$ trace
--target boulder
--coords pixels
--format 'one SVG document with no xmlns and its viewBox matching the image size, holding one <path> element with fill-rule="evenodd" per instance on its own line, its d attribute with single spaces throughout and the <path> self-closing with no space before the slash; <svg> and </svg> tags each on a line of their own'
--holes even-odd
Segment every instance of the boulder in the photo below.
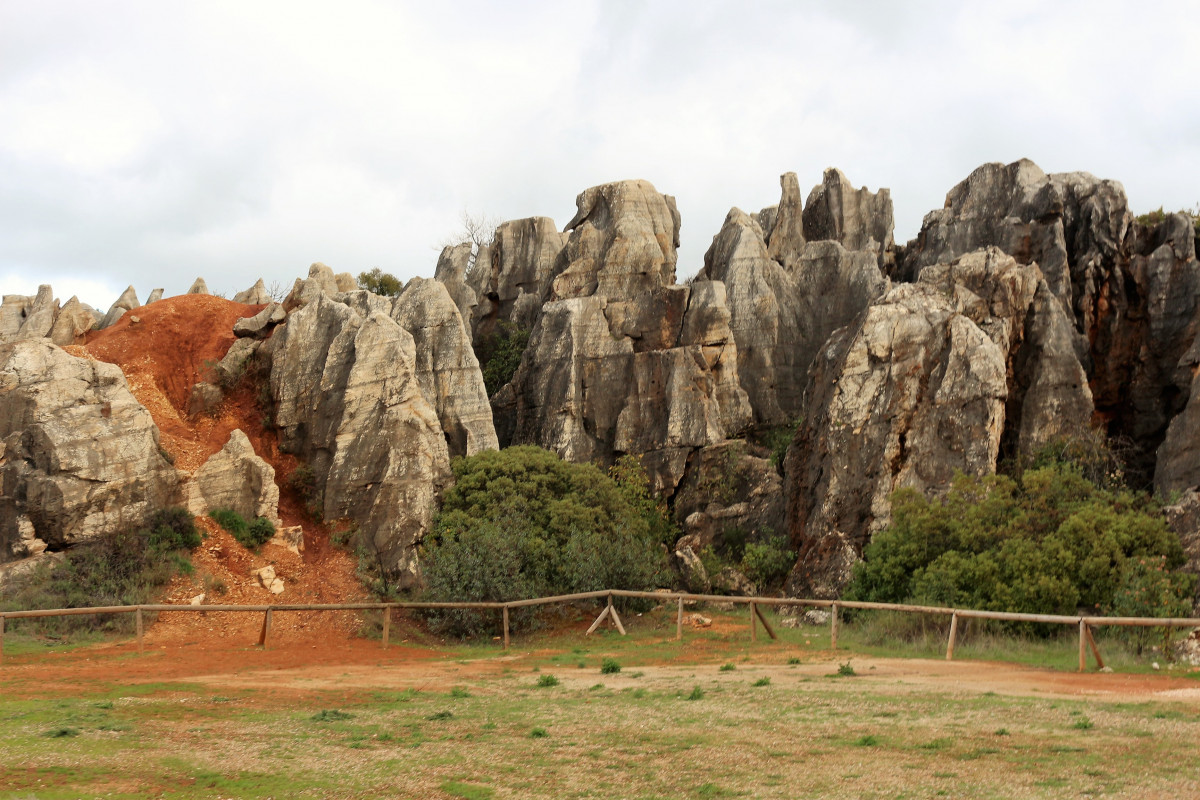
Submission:
<svg viewBox="0 0 1200 800">
<path fill-rule="evenodd" d="M 0 440 L 3 444 L 0 471 L 0 561 L 13 558 L 12 545 L 29 541 L 27 524 L 33 526 L 34 536 L 55 550 L 90 538 L 140 525 L 154 512 L 179 501 L 179 473 L 164 458 L 158 444 L 158 431 L 149 413 L 132 397 L 122 371 L 115 365 L 71 356 L 46 339 L 39 339 L 0 345 Z"/>
<path fill-rule="evenodd" d="M 392 318 L 413 337 L 416 357 L 415 374 L 423 396 L 436 411 L 451 456 L 472 455 L 486 449 L 498 449 L 498 443 L 482 373 L 472 347 L 469 333 L 457 308 L 443 283 L 435 279 L 413 278 L 395 300 L 391 312 Z"/>
<path fill-rule="evenodd" d="M 201 414 L 213 414 L 225 400 L 223 389 L 216 385 L 202 381 L 193 385 L 189 395 L 187 413 L 189 417 L 195 417 Z"/>
<path fill-rule="evenodd" d="M 239 429 L 234 429 L 224 447 L 206 461 L 187 484 L 188 508 L 193 514 L 201 516 L 218 509 L 232 509 L 247 519 L 262 517 L 268 518 L 277 529 L 281 525 L 278 513 L 279 490 L 275 482 L 275 471 L 267 462 L 256 454 L 247 436 Z"/>
<path fill-rule="evenodd" d="M 95 327 L 99 329 L 104 329 L 112 326 L 127 312 L 139 307 L 137 296 L 132 284 L 125 290 L 113 304 L 105 315 Z"/>
<path fill-rule="evenodd" d="M 272 303 L 272 298 L 268 292 L 263 280 L 260 278 L 253 286 L 236 294 L 233 299 L 234 302 L 250 305 L 260 305 Z"/>
<path fill-rule="evenodd" d="M 849 580 L 850 570 L 871 535 L 890 520 L 889 494 L 905 486 L 924 492 L 945 488 L 955 473 L 984 474 L 993 472 L 1001 440 L 1007 396 L 1005 352 L 938 289 L 926 283 L 898 285 L 869 307 L 855 325 L 835 332 L 814 363 L 804 419 L 785 461 L 789 535 L 800 556 L 787 585 L 790 595 L 835 597 Z"/>
<path fill-rule="evenodd" d="M 72 296 L 70 300 L 60 309 L 48 336 L 56 345 L 63 346 L 73 345 L 93 327 L 97 321 L 95 316 L 90 309 L 80 302 L 76 296 Z"/>
<path fill-rule="evenodd" d="M 296 279 L 291 291 L 283 304 L 286 311 L 291 311 L 315 300 L 318 295 L 323 294 L 331 296 L 338 294 L 340 290 L 336 277 L 331 268 L 320 262 L 316 262 L 310 265 L 307 279 Z M 356 287 L 351 287 L 348 291 Z"/>
<path fill-rule="evenodd" d="M 304 550 L 304 536 L 302 526 L 297 525 L 277 529 L 276 534 L 267 543 L 284 548 L 299 556 Z"/>
<path fill-rule="evenodd" d="M 326 520 L 350 519 L 369 534 L 365 542 L 405 587 L 418 581 L 416 548 L 429 527 L 440 494 L 451 478 L 448 449 L 435 411 L 420 390 L 414 337 L 388 316 L 375 311 L 367 318 L 322 292 L 296 311 L 263 346 L 271 361 L 270 384 L 275 404 L 280 447 L 305 461 L 316 477 L 316 500 Z"/>
<path fill-rule="evenodd" d="M 274 326 L 285 320 L 287 316 L 282 304 L 272 302 L 254 315 L 240 319 L 233 326 L 234 335 L 238 337 L 253 337 L 257 339 L 267 338 Z"/>
</svg>

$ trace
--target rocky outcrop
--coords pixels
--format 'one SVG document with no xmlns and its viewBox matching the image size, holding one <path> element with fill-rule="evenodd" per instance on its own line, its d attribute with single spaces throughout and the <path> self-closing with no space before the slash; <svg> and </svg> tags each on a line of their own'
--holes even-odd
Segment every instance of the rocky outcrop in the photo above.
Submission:
<svg viewBox="0 0 1200 800">
<path fill-rule="evenodd" d="M 164 294 L 164 288 L 153 288 L 146 301 L 146 305 L 156 302 L 162 299 Z"/>
<path fill-rule="evenodd" d="M 458 309 L 464 323 L 472 325 L 479 298 L 474 288 L 467 283 L 467 271 L 472 257 L 473 245 L 468 242 L 444 247 L 439 257 L 435 272 L 435 279 L 441 281 Z"/>
<path fill-rule="evenodd" d="M 104 329 L 112 326 L 126 313 L 140 306 L 135 289 L 132 285 L 123 292 L 96 326 L 97 329 Z"/>
<path fill-rule="evenodd" d="M 97 321 L 94 311 L 80 302 L 77 297 L 72 296 L 70 300 L 60 309 L 48 336 L 57 345 L 62 346 L 73 345 L 95 325 Z"/>
<path fill-rule="evenodd" d="M 743 429 L 751 420 L 750 406 L 737 378 L 737 346 L 730 331 L 723 286 L 703 281 L 693 287 L 673 285 L 679 217 L 672 200 L 643 181 L 629 181 L 589 189 L 577 198 L 578 211 L 563 256 L 565 267 L 551 283 L 551 299 L 544 306 L 512 385 L 511 399 L 515 409 L 514 443 L 533 443 L 552 449 L 567 460 L 609 463 L 620 453 L 640 454 L 656 491 L 668 497 L 682 477 L 689 453 Z M 496 398 L 504 401 L 509 395 L 503 389 Z"/>
<path fill-rule="evenodd" d="M 49 338 L 59 312 L 59 305 L 49 285 L 41 285 L 36 296 L 6 295 L 0 305 L 0 343 L 23 339 Z"/>
<path fill-rule="evenodd" d="M 249 337 L 260 339 L 268 337 L 274 326 L 286 320 L 286 312 L 281 304 L 272 302 L 254 315 L 240 319 L 234 325 L 233 329 L 234 335 L 240 338 Z"/>
<path fill-rule="evenodd" d="M 149 414 L 131 395 L 121 370 L 115 365 L 73 357 L 43 338 L 0 346 L 0 483 L 0 562 L 19 555 L 27 555 L 37 540 L 56 550 L 93 537 L 142 524 L 151 513 L 179 501 L 178 472 L 163 458 L 158 445 L 158 431 Z"/>
<path fill-rule="evenodd" d="M 471 344 L 470 337 L 456 306 L 442 282 L 414 277 L 395 300 L 391 313 L 392 318 L 413 337 L 415 350 L 415 375 L 423 396 L 436 411 L 451 456 L 472 455 L 486 449 L 498 449 L 498 444 L 482 374 Z"/>
<path fill-rule="evenodd" d="M 391 318 L 377 310 L 366 317 L 321 292 L 294 313 L 262 347 L 271 358 L 270 385 L 275 402 L 280 448 L 305 460 L 317 480 L 316 492 L 325 520 L 351 519 L 402 585 L 411 585 L 417 580 L 416 547 L 428 529 L 440 493 L 450 479 L 449 454 L 435 410 L 423 396 L 417 376 L 417 355 L 413 337 Z"/>
<path fill-rule="evenodd" d="M 197 277 L 193 283 L 185 293 L 185 294 L 190 295 L 198 294 L 205 295 L 211 294 L 204 279 L 201 277 Z"/>
<path fill-rule="evenodd" d="M 1006 353 L 933 284 L 898 285 L 866 310 L 859 323 L 834 334 L 814 363 L 804 419 L 786 459 L 789 532 L 800 558 L 789 582 L 789 592 L 806 596 L 833 597 L 845 585 L 867 539 L 890 520 L 889 494 L 902 486 L 924 491 L 944 488 L 956 471 L 979 475 L 993 472 L 1000 446 L 1006 398 Z"/>
<path fill-rule="evenodd" d="M 959 312 L 971 319 L 1000 349 L 1006 359 L 1008 379 L 1005 418 L 1005 438 L 1009 455 L 1030 455 L 1053 438 L 1073 433 L 1092 418 L 1093 404 L 1084 369 L 1075 353 L 1072 325 L 1035 265 L 1020 265 L 1012 257 L 993 247 L 965 255 L 949 264 L 939 264 L 921 269 L 920 283 L 935 286 Z"/>
<path fill-rule="evenodd" d="M 800 415 L 808 367 L 831 333 L 848 324 L 889 287 L 880 266 L 882 257 L 891 255 L 891 201 L 886 189 L 874 195 L 865 189 L 854 190 L 839 171 L 828 170 L 825 183 L 813 189 L 808 202 L 812 212 L 800 210 L 798 184 L 792 172 L 781 177 L 784 193 L 768 234 L 754 218 L 734 208 L 706 254 L 701 276 L 725 283 L 730 300 L 731 327 L 739 352 L 739 378 L 749 397 L 758 425 L 780 425 Z M 854 246 L 862 245 L 862 249 L 847 249 L 838 238 Z"/>
<path fill-rule="evenodd" d="M 240 429 L 234 429 L 223 449 L 210 457 L 191 479 L 186 488 L 188 510 L 195 515 L 204 515 L 216 509 L 231 509 L 247 519 L 263 517 L 271 521 L 277 529 L 281 525 L 278 513 L 279 489 L 275 482 L 275 469 L 256 454 L 248 437 Z"/>
<path fill-rule="evenodd" d="M 268 292 L 263 280 L 260 278 L 253 286 L 234 295 L 233 302 L 251 305 L 260 305 L 272 303 L 272 298 Z"/>
<path fill-rule="evenodd" d="M 316 262 L 310 265 L 307 279 L 296 279 L 291 291 L 283 303 L 285 310 L 290 311 L 314 301 L 318 295 L 324 294 L 332 297 L 342 291 L 353 291 L 356 287 L 351 278 L 351 285 L 342 288 L 345 284 L 344 278 L 339 284 L 339 276 L 335 275 L 330 267 L 320 262 Z"/>
<path fill-rule="evenodd" d="M 1134 444 L 1131 471 L 1135 481 L 1148 480 L 1154 472 L 1154 454 L 1166 436 L 1168 423 L 1186 404 L 1192 375 L 1184 362 L 1195 339 L 1200 309 L 1200 266 L 1196 263 L 1194 231 L 1186 215 L 1171 215 L 1152 228 L 1135 223 L 1120 183 L 1079 172 L 1047 175 L 1027 159 L 1007 165 L 986 164 L 949 192 L 945 208 L 927 214 L 918 239 L 910 245 L 901 272 L 912 278 L 925 266 L 947 262 L 983 246 L 996 246 L 1023 264 L 1036 264 L 1073 325 L 1076 349 L 1088 375 L 1098 421 L 1111 436 L 1125 437 Z"/>
<path fill-rule="evenodd" d="M 551 282 L 562 267 L 559 260 L 568 239 L 567 234 L 558 232 L 552 219 L 543 216 L 501 223 L 497 228 L 490 246 L 479 255 L 487 261 L 476 260 L 471 280 L 478 301 L 470 317 L 475 342 L 495 331 L 504 322 L 523 330 L 532 330 L 540 315 L 542 305 L 548 297 Z"/>
</svg>

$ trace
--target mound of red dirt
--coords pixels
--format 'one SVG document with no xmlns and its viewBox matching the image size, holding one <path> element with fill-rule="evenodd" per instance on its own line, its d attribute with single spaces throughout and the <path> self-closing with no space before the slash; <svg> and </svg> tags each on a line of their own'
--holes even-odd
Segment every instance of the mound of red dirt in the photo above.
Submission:
<svg viewBox="0 0 1200 800">
<path fill-rule="evenodd" d="M 211 295 L 185 295 L 157 301 L 126 314 L 112 327 L 89 335 L 84 344 L 66 348 L 74 354 L 116 364 L 124 373 L 134 396 L 148 409 L 160 431 L 160 443 L 179 469 L 190 474 L 225 445 L 234 429 L 242 429 L 260 456 L 273 466 L 281 493 L 279 513 L 284 526 L 302 525 L 306 547 L 300 556 L 268 543 L 257 554 L 241 546 L 210 519 L 197 519 L 207 536 L 204 544 L 193 553 L 195 575 L 178 578 L 169 588 L 164 602 L 184 603 L 197 594 L 206 593 L 205 603 L 235 604 L 296 603 L 337 603 L 364 598 L 364 589 L 355 575 L 355 559 L 343 549 L 331 546 L 329 529 L 309 517 L 302 500 L 289 488 L 289 478 L 299 464 L 294 456 L 280 452 L 274 430 L 264 424 L 256 376 L 246 375 L 213 414 L 186 415 L 191 388 L 209 374 L 235 341 L 231 328 L 238 319 L 257 313 L 263 306 L 236 303 Z M 255 623 L 239 614 L 222 620 L 220 626 L 196 613 L 165 613 L 149 635 L 156 640 L 218 638 Z M 302 633 L 316 639 L 333 635 L 342 638 L 356 631 L 360 623 L 351 613 L 282 616 L 274 626 L 281 634 Z M 250 573 L 270 563 L 286 586 L 284 595 L 271 595 Z"/>
</svg>

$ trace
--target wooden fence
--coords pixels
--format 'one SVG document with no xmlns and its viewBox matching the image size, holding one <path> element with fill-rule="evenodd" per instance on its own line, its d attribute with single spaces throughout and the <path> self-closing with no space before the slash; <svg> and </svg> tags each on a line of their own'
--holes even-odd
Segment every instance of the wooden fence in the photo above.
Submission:
<svg viewBox="0 0 1200 800">
<path fill-rule="evenodd" d="M 144 650 L 144 614 L 148 612 L 215 612 L 260 613 L 264 615 L 257 645 L 269 646 L 273 614 L 277 612 L 305 612 L 383 610 L 382 647 L 388 647 L 392 612 L 396 609 L 491 609 L 498 612 L 505 650 L 510 646 L 510 609 L 552 604 L 607 599 L 606 605 L 586 633 L 590 635 L 608 618 L 623 636 L 626 632 L 612 601 L 617 597 L 655 600 L 661 603 L 676 602 L 676 640 L 682 639 L 684 602 L 734 603 L 748 605 L 751 641 L 757 641 L 757 628 L 760 623 L 769 637 L 775 640 L 776 634 L 762 610 L 763 606 L 803 606 L 829 609 L 831 647 L 837 650 L 841 610 L 846 609 L 876 610 L 950 616 L 946 660 L 953 659 L 960 618 L 1072 625 L 1078 627 L 1078 668 L 1081 673 L 1087 669 L 1086 653 L 1089 647 L 1099 668 L 1105 666 L 1090 628 L 1102 626 L 1175 627 L 1200 627 L 1200 618 L 1146 618 L 1031 614 L 854 601 L 705 595 L 688 593 L 602 590 L 506 602 L 421 602 L 245 605 L 168 605 L 162 604 L 0 612 L 0 665 L 3 661 L 5 620 L 89 614 L 110 614 L 131 613 L 136 615 L 136 636 L 139 652 Z"/>
</svg>

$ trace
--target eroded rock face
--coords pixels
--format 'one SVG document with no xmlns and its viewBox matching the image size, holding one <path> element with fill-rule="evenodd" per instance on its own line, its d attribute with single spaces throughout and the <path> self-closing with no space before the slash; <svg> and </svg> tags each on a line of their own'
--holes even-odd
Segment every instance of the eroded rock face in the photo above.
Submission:
<svg viewBox="0 0 1200 800">
<path fill-rule="evenodd" d="M 439 257 L 435 272 L 435 278 L 442 282 L 455 304 L 465 324 L 471 324 L 479 304 L 477 293 L 467 282 L 467 272 L 473 249 L 473 244 L 467 242 L 461 244 L 444 247 Z"/>
<path fill-rule="evenodd" d="M 755 218 L 733 208 L 705 256 L 704 277 L 724 282 L 730 299 L 731 328 L 739 349 L 739 376 L 753 407 L 756 423 L 769 426 L 785 423 L 800 415 L 809 365 L 832 331 L 849 324 L 890 285 L 878 265 L 891 241 L 891 201 L 885 189 L 876 194 L 852 188 L 838 170 L 826 172 L 826 183 L 814 189 L 808 200 L 813 213 L 801 212 L 796 177 L 790 172 L 781 178 L 784 191 L 768 236 Z M 846 249 L 837 237 L 853 245 L 863 244 L 867 249 Z M 814 220 L 807 229 L 803 220 Z"/>
<path fill-rule="evenodd" d="M 159 453 L 158 432 L 149 414 L 131 395 L 121 370 L 114 365 L 71 356 L 44 338 L 0 346 L 0 440 L 4 445 L 0 463 L 0 562 L 15 557 L 14 544 L 26 555 L 34 538 L 55 550 L 100 535 L 140 525 L 154 512 L 179 501 L 179 473 Z"/>
<path fill-rule="evenodd" d="M 551 300 L 544 305 L 510 392 L 500 390 L 493 402 L 515 406 L 514 443 L 530 443 L 553 449 L 566 460 L 611 462 L 622 453 L 640 454 L 657 492 L 668 497 L 682 477 L 689 451 L 720 441 L 751 422 L 749 402 L 738 382 L 737 347 L 730 332 L 723 285 L 702 280 L 695 287 L 673 286 L 678 220 L 673 201 L 642 180 L 591 188 L 579 196 L 574 228 L 561 258 L 567 267 L 552 281 Z M 506 416 L 505 407 L 498 407 L 497 417 Z"/>
<path fill-rule="evenodd" d="M 789 592 L 803 596 L 834 597 L 845 584 L 865 542 L 890 519 L 889 493 L 904 486 L 927 492 L 947 485 L 956 471 L 980 475 L 994 471 L 1002 434 L 1007 396 L 1005 352 L 938 289 L 929 284 L 906 284 L 895 287 L 867 309 L 858 325 L 840 330 L 829 340 L 814 364 L 805 417 L 786 459 L 789 532 L 800 556 L 789 582 Z"/>
<path fill-rule="evenodd" d="M 456 306 L 443 283 L 437 280 L 413 278 L 395 300 L 390 316 L 414 338 L 416 377 L 423 395 L 435 410 L 452 456 L 471 455 L 486 449 L 497 449 L 498 445 L 483 377 L 471 344 L 470 337 Z"/>
<path fill-rule="evenodd" d="M 414 337 L 387 315 L 376 311 L 365 317 L 321 292 L 290 316 L 263 347 L 273 357 L 270 377 L 281 449 L 298 454 L 313 469 L 326 520 L 350 519 L 357 523 L 403 586 L 417 581 L 416 547 L 428 529 L 440 494 L 451 478 L 448 449 L 436 413 L 421 391 Z"/>
<path fill-rule="evenodd" d="M 272 299 L 261 277 L 253 286 L 234 295 L 233 302 L 254 305 L 270 304 Z"/>
<path fill-rule="evenodd" d="M 49 338 L 57 345 L 62 346 L 73 345 L 96 324 L 97 320 L 93 310 L 81 303 L 76 296 L 72 296 L 70 300 L 60 309 L 49 334 Z"/>
<path fill-rule="evenodd" d="M 140 306 L 134 286 L 130 285 L 113 304 L 100 322 L 96 325 L 97 329 L 105 329 L 116 323 L 124 314 L 135 309 Z"/>
<path fill-rule="evenodd" d="M 542 303 L 547 299 L 551 282 L 563 265 L 558 262 L 569 236 L 557 230 L 552 219 L 543 216 L 501 223 L 497 228 L 490 247 L 480 252 L 472 275 L 478 303 L 471 317 L 475 342 L 493 332 L 500 323 L 507 323 L 527 331 L 532 329 L 540 316 Z"/>
<path fill-rule="evenodd" d="M 232 509 L 247 519 L 266 517 L 278 528 L 281 524 L 278 513 L 279 489 L 275 482 L 275 471 L 267 462 L 256 454 L 248 437 L 240 429 L 234 429 L 224 447 L 208 459 L 192 478 L 187 487 L 187 508 L 195 515 L 204 515 L 216 509 Z"/>
<path fill-rule="evenodd" d="M 1008 395 L 1005 418 L 1005 438 L 1011 454 L 1029 455 L 1055 437 L 1072 433 L 1088 423 L 1094 410 L 1085 372 L 1075 353 L 1072 325 L 1035 265 L 1019 265 L 1014 258 L 993 247 L 968 254 L 949 264 L 939 264 L 921 269 L 919 283 L 934 286 L 991 338 L 1007 359 Z"/>
<path fill-rule="evenodd" d="M 189 295 L 196 294 L 207 295 L 211 294 L 204 279 L 201 277 L 197 277 L 193 283 L 185 293 Z"/>
</svg>

